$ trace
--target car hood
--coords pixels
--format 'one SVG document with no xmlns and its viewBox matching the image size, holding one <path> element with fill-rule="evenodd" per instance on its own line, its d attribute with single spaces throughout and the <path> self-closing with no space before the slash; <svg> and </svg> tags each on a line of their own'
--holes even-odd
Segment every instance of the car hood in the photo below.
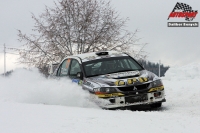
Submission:
<svg viewBox="0 0 200 133">
<path fill-rule="evenodd" d="M 143 71 L 131 71 L 115 73 L 109 74 L 98 76 L 87 78 L 84 79 L 83 84 L 84 82 L 95 88 L 98 87 L 120 86 L 127 86 L 128 84 L 128 80 L 130 80 L 135 81 L 130 84 L 133 85 L 137 85 L 144 84 L 148 82 L 148 83 L 158 79 L 160 79 L 160 78 L 151 72 L 150 72 L 146 70 L 141 70 Z"/>
</svg>

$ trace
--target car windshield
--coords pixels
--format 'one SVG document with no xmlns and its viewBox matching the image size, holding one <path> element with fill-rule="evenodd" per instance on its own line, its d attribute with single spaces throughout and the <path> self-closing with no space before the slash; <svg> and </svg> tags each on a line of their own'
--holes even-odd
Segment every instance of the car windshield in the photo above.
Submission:
<svg viewBox="0 0 200 133">
<path fill-rule="evenodd" d="M 122 57 L 116 57 L 104 58 L 90 61 L 84 62 L 83 63 L 83 67 L 85 71 L 86 77 L 90 77 L 95 76 L 107 74 L 120 72 L 131 71 L 139 70 L 143 70 L 143 69 L 135 60 L 128 56 L 124 56 Z"/>
</svg>

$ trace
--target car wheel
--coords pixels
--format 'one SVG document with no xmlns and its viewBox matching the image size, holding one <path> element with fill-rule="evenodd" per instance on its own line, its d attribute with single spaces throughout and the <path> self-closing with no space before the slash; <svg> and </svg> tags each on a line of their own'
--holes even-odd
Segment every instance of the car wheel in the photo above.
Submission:
<svg viewBox="0 0 200 133">
<path fill-rule="evenodd" d="M 162 103 L 155 103 L 150 105 L 152 109 L 153 108 L 158 108 L 162 106 Z"/>
</svg>

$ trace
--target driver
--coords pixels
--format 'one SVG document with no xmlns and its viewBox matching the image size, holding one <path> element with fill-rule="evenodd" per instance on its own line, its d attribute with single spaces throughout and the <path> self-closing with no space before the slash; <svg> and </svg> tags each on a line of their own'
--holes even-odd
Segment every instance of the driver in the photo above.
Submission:
<svg viewBox="0 0 200 133">
<path fill-rule="evenodd" d="M 102 71 L 103 69 L 104 73 L 109 73 L 115 71 L 115 70 L 117 66 L 115 62 L 113 61 L 105 61 L 107 62 L 103 62 L 102 67 Z"/>
</svg>

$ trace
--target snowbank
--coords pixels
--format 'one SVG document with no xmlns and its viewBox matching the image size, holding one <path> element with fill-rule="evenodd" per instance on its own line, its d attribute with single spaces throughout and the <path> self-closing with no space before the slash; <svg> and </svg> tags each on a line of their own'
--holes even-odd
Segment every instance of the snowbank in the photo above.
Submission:
<svg viewBox="0 0 200 133">
<path fill-rule="evenodd" d="M 89 93 L 81 89 L 81 87 L 74 83 L 70 80 L 66 78 L 60 79 L 61 80 L 51 79 L 47 79 L 40 74 L 37 69 L 29 70 L 22 69 L 18 69 L 13 72 L 11 76 L 4 78 L 6 77 L 0 77 L 0 101 L 8 101 L 25 103 L 40 104 L 61 105 L 69 106 L 86 107 L 96 107 L 96 105 L 95 105 L 88 100 L 89 96 Z"/>
<path fill-rule="evenodd" d="M 191 63 L 193 64 L 186 65 L 181 67 L 171 68 L 166 72 L 166 76 L 162 78 L 164 79 L 163 80 L 165 88 L 167 102 L 165 103 L 166 107 L 175 113 L 187 113 L 187 115 L 196 116 L 200 116 L 200 81 L 200 63 Z"/>
<path fill-rule="evenodd" d="M 169 68 L 169 69 L 166 73 L 164 78 L 163 76 L 163 79 L 172 80 L 188 80 L 198 78 L 199 80 L 200 76 L 200 63 L 191 63 L 191 64 L 179 67 L 173 67 Z"/>
</svg>

